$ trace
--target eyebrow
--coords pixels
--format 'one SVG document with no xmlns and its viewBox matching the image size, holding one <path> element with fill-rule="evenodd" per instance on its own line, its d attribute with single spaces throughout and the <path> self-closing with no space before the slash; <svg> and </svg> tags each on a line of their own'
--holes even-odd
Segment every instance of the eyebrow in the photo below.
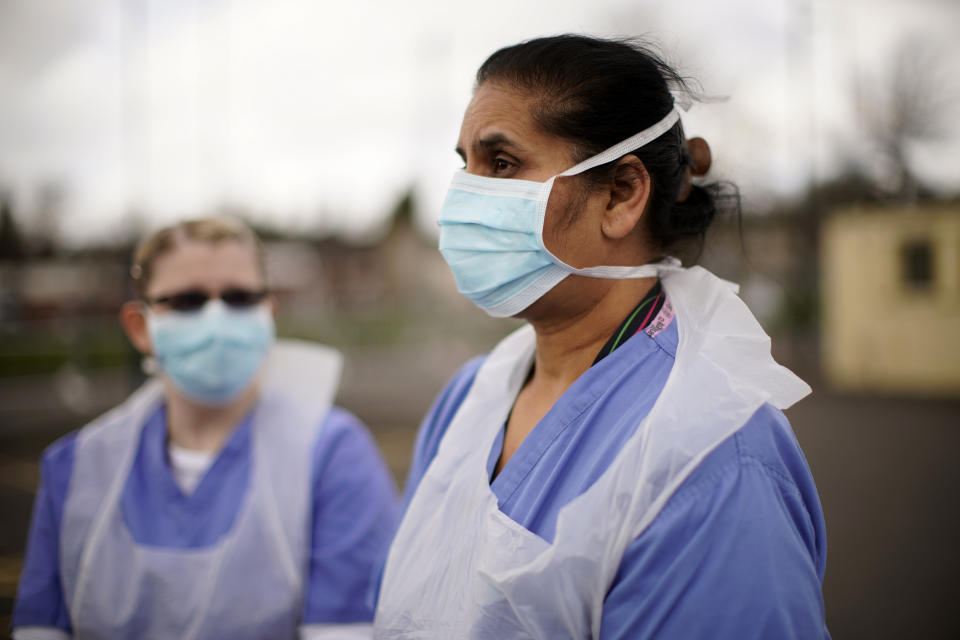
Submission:
<svg viewBox="0 0 960 640">
<path fill-rule="evenodd" d="M 502 146 L 507 146 L 516 149 L 521 149 L 517 144 L 504 134 L 500 133 L 492 133 L 478 140 L 474 143 L 474 147 L 479 149 L 488 150 L 493 147 Z M 454 150 L 461 158 L 465 160 L 465 154 L 463 149 L 459 145 Z"/>
</svg>

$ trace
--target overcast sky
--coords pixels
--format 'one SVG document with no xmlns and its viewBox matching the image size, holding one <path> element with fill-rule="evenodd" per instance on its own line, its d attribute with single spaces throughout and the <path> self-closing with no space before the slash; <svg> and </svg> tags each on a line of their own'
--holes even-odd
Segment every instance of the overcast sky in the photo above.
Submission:
<svg viewBox="0 0 960 640">
<path fill-rule="evenodd" d="M 925 44 L 941 85 L 958 82 L 960 3 L 952 0 L 678 0 L 658 3 L 635 0 L 566 0 L 459 2 L 355 0 L 339 3 L 308 0 L 75 0 L 54 2 L 0 0 L 0 187 L 13 192 L 18 213 L 32 212 L 41 184 L 63 186 L 63 233 L 74 242 L 111 236 L 125 212 L 138 210 L 154 224 L 232 204 L 290 225 L 360 232 L 379 222 L 404 190 L 414 186 L 427 226 L 436 213 L 457 160 L 453 148 L 476 68 L 493 50 L 533 36 L 582 31 L 605 36 L 644 35 L 660 44 L 669 61 L 699 79 L 707 93 L 729 97 L 725 102 L 697 105 L 684 117 L 687 135 L 704 135 L 713 147 L 717 175 L 736 180 L 753 203 L 800 190 L 812 177 L 828 176 L 847 160 L 870 162 L 873 152 L 854 106 L 854 80 L 867 89 L 881 84 L 900 42 L 911 36 Z M 912 149 L 916 169 L 927 183 L 955 190 L 960 183 L 960 125 L 947 117 L 937 137 Z"/>
</svg>

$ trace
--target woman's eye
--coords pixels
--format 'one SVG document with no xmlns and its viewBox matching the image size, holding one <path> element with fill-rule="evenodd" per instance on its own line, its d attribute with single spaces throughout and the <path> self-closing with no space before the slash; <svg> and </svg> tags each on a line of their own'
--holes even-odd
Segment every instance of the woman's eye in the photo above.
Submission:
<svg viewBox="0 0 960 640">
<path fill-rule="evenodd" d="M 502 173 L 510 169 L 514 165 L 509 160 L 499 157 L 493 159 L 493 167 L 494 173 Z"/>
</svg>

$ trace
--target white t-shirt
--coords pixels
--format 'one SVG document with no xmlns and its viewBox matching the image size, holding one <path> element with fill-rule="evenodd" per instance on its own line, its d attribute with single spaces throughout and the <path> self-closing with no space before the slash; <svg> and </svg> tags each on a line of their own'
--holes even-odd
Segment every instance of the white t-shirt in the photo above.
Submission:
<svg viewBox="0 0 960 640">
<path fill-rule="evenodd" d="M 168 453 L 170 464 L 176 483 L 184 493 L 188 495 L 192 494 L 203 477 L 215 460 L 216 454 L 212 452 L 187 449 L 178 446 L 172 443 L 168 443 Z"/>
</svg>

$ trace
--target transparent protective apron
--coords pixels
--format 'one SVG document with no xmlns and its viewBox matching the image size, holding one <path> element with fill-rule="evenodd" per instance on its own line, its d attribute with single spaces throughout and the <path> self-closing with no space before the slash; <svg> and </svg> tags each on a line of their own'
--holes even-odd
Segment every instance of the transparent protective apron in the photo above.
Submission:
<svg viewBox="0 0 960 640">
<path fill-rule="evenodd" d="M 485 464 L 492 446 L 526 377 L 534 355 L 535 334 L 527 325 L 503 340 L 484 362 L 412 499 L 390 551 L 375 619 L 376 638 L 598 638 L 603 604 L 627 546 L 650 524 L 671 495 L 707 454 L 746 423 L 765 401 L 783 409 L 809 393 L 808 385 L 771 359 L 769 339 L 735 292 L 735 287 L 700 268 L 666 267 L 659 274 L 680 324 L 677 357 L 665 386 L 651 410 L 605 473 L 585 492 L 560 510 L 554 541 L 549 543 L 502 514 L 490 486 Z"/>
<path fill-rule="evenodd" d="M 312 454 L 319 428 L 329 410 L 340 375 L 341 359 L 337 352 L 315 345 L 285 341 L 274 345 L 265 365 L 260 396 L 253 416 L 250 484 L 230 531 L 210 548 L 178 549 L 145 546 L 134 542 L 122 520 L 120 497 L 134 459 L 143 425 L 164 399 L 160 381 L 150 380 L 122 405 L 80 431 L 61 533 L 61 573 L 74 635 L 81 638 L 295 638 L 302 608 L 302 581 L 308 563 Z"/>
</svg>

